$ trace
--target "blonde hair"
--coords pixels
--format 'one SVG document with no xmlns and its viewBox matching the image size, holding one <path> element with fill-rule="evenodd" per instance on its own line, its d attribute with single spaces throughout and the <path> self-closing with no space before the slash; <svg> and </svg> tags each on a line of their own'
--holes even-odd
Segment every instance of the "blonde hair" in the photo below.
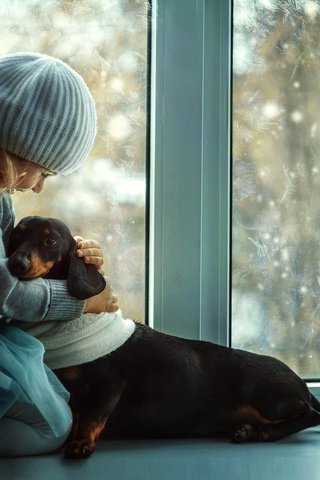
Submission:
<svg viewBox="0 0 320 480">
<path fill-rule="evenodd" d="M 0 193 L 6 191 L 14 190 L 14 188 L 18 181 L 27 174 L 28 166 L 34 163 L 6 151 L 0 148 Z M 41 167 L 43 171 L 43 174 L 55 175 L 55 173 L 48 169 Z M 16 168 L 19 164 L 19 169 Z"/>
<path fill-rule="evenodd" d="M 12 189 L 16 183 L 18 178 L 18 175 L 16 167 L 16 156 L 7 152 L 0 148 L 0 192 Z"/>
</svg>

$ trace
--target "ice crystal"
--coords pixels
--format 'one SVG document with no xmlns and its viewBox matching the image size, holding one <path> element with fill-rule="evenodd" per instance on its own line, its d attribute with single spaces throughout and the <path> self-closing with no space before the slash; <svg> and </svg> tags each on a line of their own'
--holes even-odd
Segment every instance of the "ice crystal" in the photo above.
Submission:
<svg viewBox="0 0 320 480">
<path fill-rule="evenodd" d="M 274 232 L 274 236 L 268 234 L 268 236 L 264 235 L 264 236 L 259 232 L 257 237 L 248 237 L 248 239 L 256 248 L 257 257 L 258 261 L 260 261 L 264 263 L 268 263 L 273 257 L 280 252 L 282 248 L 286 243 L 288 237 L 280 234 L 281 233 Z"/>
<path fill-rule="evenodd" d="M 255 166 L 251 163 L 246 162 L 242 161 L 237 161 L 234 166 L 234 181 L 233 188 L 234 198 L 239 200 L 243 200 L 243 199 L 253 195 L 256 193 L 255 174 Z"/>
</svg>

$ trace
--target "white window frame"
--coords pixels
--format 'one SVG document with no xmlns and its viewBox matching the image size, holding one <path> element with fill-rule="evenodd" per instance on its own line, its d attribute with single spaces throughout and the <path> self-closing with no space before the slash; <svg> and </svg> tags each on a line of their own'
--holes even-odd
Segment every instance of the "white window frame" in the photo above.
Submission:
<svg viewBox="0 0 320 480">
<path fill-rule="evenodd" d="M 231 119 L 232 31 L 232 0 L 154 0 L 152 10 L 151 99 L 150 234 L 149 295 L 149 324 L 159 330 L 187 338 L 193 338 L 212 341 L 224 345 L 230 345 L 230 218 L 232 205 L 230 199 Z M 311 391 L 318 395 L 320 383 L 310 383 Z"/>
</svg>

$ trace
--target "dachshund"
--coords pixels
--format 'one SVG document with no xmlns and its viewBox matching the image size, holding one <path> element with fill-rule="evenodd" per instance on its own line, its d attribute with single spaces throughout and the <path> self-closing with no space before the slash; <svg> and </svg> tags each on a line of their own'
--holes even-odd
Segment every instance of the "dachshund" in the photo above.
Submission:
<svg viewBox="0 0 320 480">
<path fill-rule="evenodd" d="M 70 458 L 86 458 L 94 451 L 95 443 L 100 434 L 104 438 L 165 438 L 228 437 L 235 442 L 265 442 L 278 440 L 307 428 L 320 425 L 320 403 L 309 391 L 305 382 L 286 365 L 275 358 L 202 341 L 179 338 L 156 331 L 145 325 L 136 323 L 134 332 L 124 344 L 110 354 L 80 365 L 54 371 L 71 395 L 70 404 L 74 417 L 74 427 L 65 451 L 65 456 Z M 98 271 L 75 256 L 76 243 L 67 227 L 60 220 L 38 217 L 28 217 L 21 220 L 12 233 L 9 251 L 9 267 L 12 273 L 21 279 L 26 280 L 40 276 L 47 278 L 67 278 L 70 294 L 84 299 L 104 289 L 104 279 Z"/>
</svg>

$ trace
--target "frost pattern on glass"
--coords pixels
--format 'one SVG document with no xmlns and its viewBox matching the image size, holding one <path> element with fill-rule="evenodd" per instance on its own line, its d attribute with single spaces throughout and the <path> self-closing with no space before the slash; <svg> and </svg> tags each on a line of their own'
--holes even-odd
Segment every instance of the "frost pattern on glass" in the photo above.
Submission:
<svg viewBox="0 0 320 480">
<path fill-rule="evenodd" d="M 38 196 L 31 193 L 15 194 L 18 218 L 32 214 L 45 215 L 64 219 L 74 234 L 97 239 L 102 245 L 106 260 L 104 270 L 114 287 L 124 314 L 139 321 L 144 321 L 145 275 L 145 235 L 146 137 L 147 24 L 148 2 L 143 0 L 1 0 L 0 5 L 0 54 L 22 51 L 37 51 L 60 58 L 69 64 L 84 77 L 95 99 L 97 110 L 97 138 L 89 158 L 83 168 L 75 174 L 47 180 L 44 192 Z"/>
<path fill-rule="evenodd" d="M 276 356 L 286 362 L 301 375 L 308 378 L 320 377 L 320 123 L 319 119 L 320 1 L 294 0 L 234 0 L 233 117 L 233 253 L 232 342 L 233 346 Z"/>
</svg>

